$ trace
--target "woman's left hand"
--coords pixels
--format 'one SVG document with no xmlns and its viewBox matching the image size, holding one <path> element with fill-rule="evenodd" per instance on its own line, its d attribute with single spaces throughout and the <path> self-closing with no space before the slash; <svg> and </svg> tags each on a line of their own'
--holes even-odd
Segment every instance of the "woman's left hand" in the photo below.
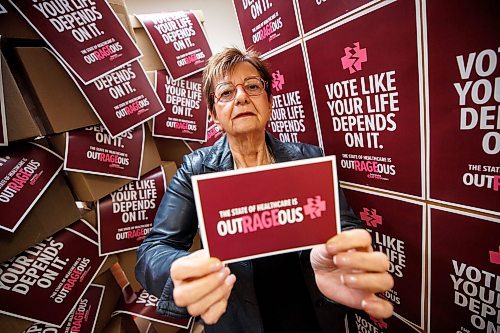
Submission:
<svg viewBox="0 0 500 333">
<path fill-rule="evenodd" d="M 391 303 L 376 296 L 375 293 L 392 289 L 394 282 L 392 276 L 387 272 L 390 264 L 386 255 L 381 252 L 374 252 L 371 243 L 371 235 L 364 229 L 355 229 L 339 233 L 330 239 L 323 245 L 316 246 L 311 253 L 310 258 L 318 288 L 325 296 L 334 301 L 356 309 L 362 309 L 370 315 L 377 318 L 386 318 L 392 316 L 393 308 Z"/>
</svg>

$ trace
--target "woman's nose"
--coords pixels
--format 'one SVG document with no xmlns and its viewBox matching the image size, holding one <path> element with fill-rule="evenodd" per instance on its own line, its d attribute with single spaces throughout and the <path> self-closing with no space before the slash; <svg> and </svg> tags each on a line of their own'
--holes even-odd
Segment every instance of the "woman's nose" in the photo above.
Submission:
<svg viewBox="0 0 500 333">
<path fill-rule="evenodd" d="M 245 90 L 243 86 L 244 85 L 238 85 L 234 88 L 236 89 L 235 101 L 237 102 L 241 102 L 248 101 L 248 95 Z"/>
</svg>

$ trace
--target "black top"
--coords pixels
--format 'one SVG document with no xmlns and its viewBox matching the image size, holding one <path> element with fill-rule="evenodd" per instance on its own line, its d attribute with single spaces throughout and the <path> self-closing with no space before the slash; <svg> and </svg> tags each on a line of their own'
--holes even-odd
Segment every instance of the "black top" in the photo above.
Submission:
<svg viewBox="0 0 500 333">
<path fill-rule="evenodd" d="M 295 253 L 288 253 L 253 260 L 255 290 L 263 323 L 265 333 L 311 333 L 320 332 L 319 326 L 315 314 L 312 302 L 305 283 L 299 260 L 299 256 Z"/>
</svg>

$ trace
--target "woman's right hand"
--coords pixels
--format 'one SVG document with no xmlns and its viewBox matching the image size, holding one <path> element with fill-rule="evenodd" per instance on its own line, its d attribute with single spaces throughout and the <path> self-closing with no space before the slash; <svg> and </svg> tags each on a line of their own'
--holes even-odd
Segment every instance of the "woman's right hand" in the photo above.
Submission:
<svg viewBox="0 0 500 333">
<path fill-rule="evenodd" d="M 193 316 L 200 316 L 206 324 L 213 324 L 217 322 L 221 316 L 225 313 L 229 296 L 236 279 L 235 275 L 231 274 L 229 268 L 224 266 L 218 258 L 210 258 L 206 250 L 199 250 L 187 256 L 178 259 L 172 264 L 170 272 L 174 286 L 173 295 L 175 304 L 180 307 L 186 307 L 189 313 Z"/>
</svg>

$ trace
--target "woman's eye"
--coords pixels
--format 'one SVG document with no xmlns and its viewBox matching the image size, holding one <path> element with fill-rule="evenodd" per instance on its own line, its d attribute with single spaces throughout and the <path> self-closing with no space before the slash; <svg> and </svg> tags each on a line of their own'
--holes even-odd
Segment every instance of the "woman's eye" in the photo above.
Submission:
<svg viewBox="0 0 500 333">
<path fill-rule="evenodd" d="M 230 96 L 232 94 L 232 90 L 230 89 L 225 89 L 227 90 L 223 90 L 220 94 L 221 97 L 228 96 Z"/>
</svg>

